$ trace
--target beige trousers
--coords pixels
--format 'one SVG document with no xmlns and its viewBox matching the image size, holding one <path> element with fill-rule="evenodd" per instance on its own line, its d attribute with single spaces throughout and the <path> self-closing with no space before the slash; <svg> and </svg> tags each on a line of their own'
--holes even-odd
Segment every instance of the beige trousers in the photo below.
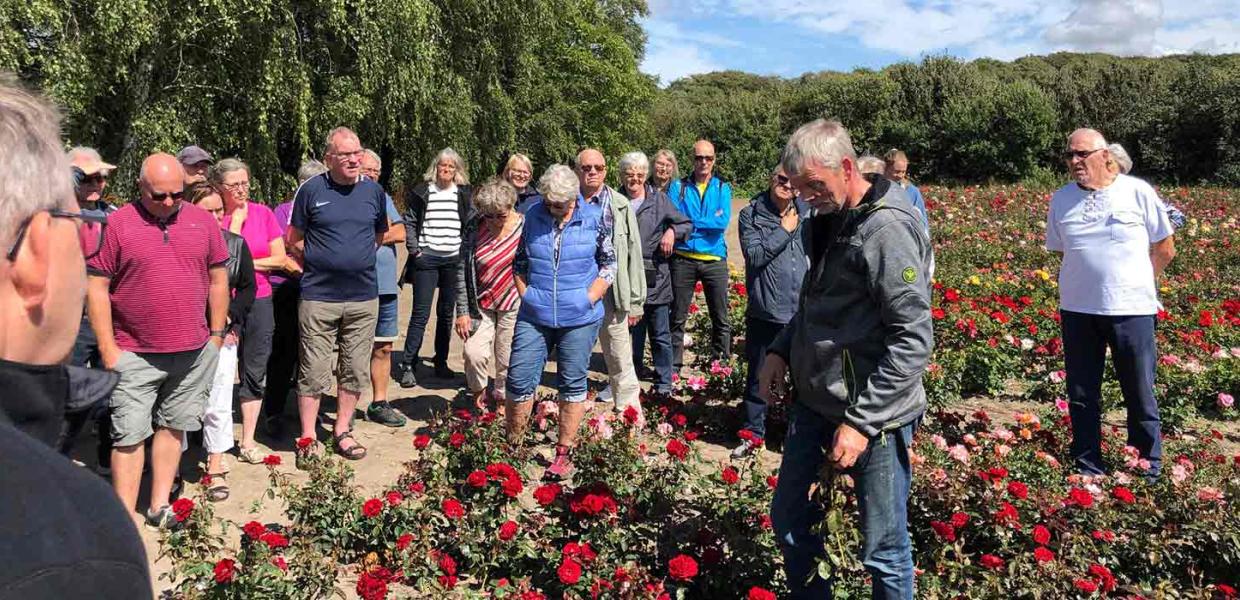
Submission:
<svg viewBox="0 0 1240 600">
<path fill-rule="evenodd" d="M 481 310 L 482 317 L 476 329 L 466 341 L 464 351 L 464 361 L 467 385 L 471 393 L 477 393 L 487 388 L 488 379 L 492 379 L 492 365 L 494 365 L 493 388 L 499 395 L 504 393 L 512 345 L 513 334 L 517 317 L 518 309 L 507 311 Z"/>
<path fill-rule="evenodd" d="M 616 311 L 609 291 L 605 300 L 605 312 L 599 333 L 599 340 L 607 367 L 609 382 L 614 398 L 616 410 L 622 410 L 628 406 L 639 406 L 640 387 L 633 362 L 631 337 L 626 313 Z"/>
</svg>

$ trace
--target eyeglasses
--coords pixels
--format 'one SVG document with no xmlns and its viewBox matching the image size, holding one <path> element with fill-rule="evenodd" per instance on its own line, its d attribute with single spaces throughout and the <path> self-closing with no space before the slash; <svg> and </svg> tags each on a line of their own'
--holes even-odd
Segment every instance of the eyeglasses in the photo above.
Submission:
<svg viewBox="0 0 1240 600">
<path fill-rule="evenodd" d="M 51 218 L 80 219 L 81 223 L 78 228 L 79 243 L 85 260 L 89 260 L 98 254 L 102 246 L 107 220 L 106 214 L 95 211 L 90 211 L 77 213 L 54 209 L 45 210 Z M 28 227 L 33 220 L 33 216 L 24 221 L 18 230 L 14 241 L 6 254 L 6 258 L 10 263 L 15 260 L 24 240 Z"/>
<path fill-rule="evenodd" d="M 776 187 L 781 187 L 789 189 L 793 188 L 791 181 L 787 176 L 783 175 L 775 175 L 774 179 L 774 183 Z"/>
<path fill-rule="evenodd" d="M 221 184 L 221 188 L 228 191 L 233 192 L 250 189 L 250 182 L 245 181 L 229 184 Z"/>
<path fill-rule="evenodd" d="M 715 160 L 715 156 L 701 155 L 695 155 L 694 158 L 695 161 L 708 162 L 712 162 Z"/>
<path fill-rule="evenodd" d="M 1078 158 L 1083 160 L 1095 153 L 1104 149 L 1102 148 L 1097 148 L 1092 150 L 1067 150 L 1062 153 L 1062 158 L 1066 161 L 1071 161 Z"/>
<path fill-rule="evenodd" d="M 182 201 L 185 195 L 184 190 L 176 192 L 171 192 L 159 193 L 151 192 L 151 199 L 156 202 L 162 202 L 170 197 L 175 201 Z"/>
<path fill-rule="evenodd" d="M 580 165 L 579 167 L 582 172 L 606 172 L 606 165 Z"/>
<path fill-rule="evenodd" d="M 81 181 L 81 185 L 101 185 L 107 182 L 107 176 L 97 173 L 96 174 L 85 176 Z"/>
<path fill-rule="evenodd" d="M 363 149 L 358 149 L 358 150 L 346 152 L 334 151 L 328 154 L 344 159 L 360 157 L 363 153 Z"/>
</svg>

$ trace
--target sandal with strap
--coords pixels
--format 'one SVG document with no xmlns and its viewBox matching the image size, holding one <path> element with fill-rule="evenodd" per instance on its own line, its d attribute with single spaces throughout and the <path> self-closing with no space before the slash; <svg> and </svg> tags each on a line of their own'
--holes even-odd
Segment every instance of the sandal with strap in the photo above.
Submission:
<svg viewBox="0 0 1240 600">
<path fill-rule="evenodd" d="M 367 449 L 359 443 L 349 430 L 339 435 L 333 437 L 334 443 L 337 453 L 349 460 L 359 460 L 365 457 L 367 453 Z M 346 439 L 352 439 L 354 444 L 348 448 L 341 447 L 341 442 Z"/>
<path fill-rule="evenodd" d="M 228 499 L 230 495 L 230 489 L 226 479 L 228 473 L 208 474 L 206 475 L 210 478 L 210 482 L 206 490 L 206 496 L 209 501 L 214 502 L 220 502 Z"/>
</svg>

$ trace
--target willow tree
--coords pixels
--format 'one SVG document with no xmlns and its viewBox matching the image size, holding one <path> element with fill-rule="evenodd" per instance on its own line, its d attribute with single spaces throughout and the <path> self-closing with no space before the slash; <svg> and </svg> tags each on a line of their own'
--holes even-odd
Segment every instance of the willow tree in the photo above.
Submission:
<svg viewBox="0 0 1240 600">
<path fill-rule="evenodd" d="M 436 150 L 449 144 L 465 155 L 476 173 L 489 173 L 503 154 L 520 149 L 541 165 L 569 157 L 582 144 L 596 144 L 616 153 L 627 139 L 647 133 L 646 118 L 654 91 L 653 81 L 637 72 L 645 40 L 636 19 L 646 13 L 645 0 L 203 0 L 190 4 L 168 0 L 0 0 L 0 69 L 12 71 L 53 97 L 65 110 L 68 142 L 93 145 L 121 166 L 120 194 L 131 192 L 134 167 L 146 153 L 197 143 L 218 154 L 240 156 L 252 166 L 260 195 L 271 199 L 289 191 L 299 161 L 320 155 L 323 135 L 335 125 L 349 125 L 385 158 L 385 177 L 398 184 L 417 175 Z"/>
</svg>

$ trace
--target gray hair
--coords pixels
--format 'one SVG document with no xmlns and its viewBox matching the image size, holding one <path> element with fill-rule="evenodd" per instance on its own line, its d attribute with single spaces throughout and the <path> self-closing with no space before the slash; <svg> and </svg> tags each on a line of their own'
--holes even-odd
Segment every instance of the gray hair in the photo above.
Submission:
<svg viewBox="0 0 1240 600">
<path fill-rule="evenodd" d="M 865 174 L 881 174 L 885 171 L 886 163 L 881 159 L 876 156 L 870 155 L 865 155 L 857 158 L 857 168 L 860 173 Z"/>
<path fill-rule="evenodd" d="M 536 189 L 543 195 L 545 203 L 558 206 L 566 205 L 577 199 L 579 192 L 579 180 L 572 168 L 562 164 L 555 164 L 550 166 L 539 180 Z"/>
<path fill-rule="evenodd" d="M 883 159 L 888 163 L 893 163 L 900 160 L 908 161 L 907 155 L 901 150 L 896 148 L 892 148 L 885 153 Z"/>
<path fill-rule="evenodd" d="M 324 164 L 314 159 L 310 159 L 303 162 L 299 168 L 297 173 L 297 177 L 299 184 L 316 176 L 330 171 Z"/>
<path fill-rule="evenodd" d="M 668 149 L 659 149 L 650 162 L 652 163 L 657 161 L 661 158 L 665 158 L 670 161 L 673 166 L 671 180 L 676 180 L 680 178 L 680 175 L 678 163 L 676 156 L 672 150 Z"/>
<path fill-rule="evenodd" d="M 27 219 L 41 210 L 66 207 L 73 202 L 74 192 L 69 157 L 64 151 L 60 136 L 60 115 L 52 104 L 26 90 L 9 77 L 0 77 L 0 148 L 4 148 L 0 155 L 0 247 L 7 248 L 17 228 Z"/>
<path fill-rule="evenodd" d="M 1133 166 L 1133 161 L 1123 146 L 1117 143 L 1113 143 L 1106 147 L 1119 168 L 1120 173 L 1124 174 L 1128 174 L 1131 170 Z"/>
<path fill-rule="evenodd" d="M 618 167 L 619 171 L 622 176 L 629 170 L 634 169 L 645 174 L 649 174 L 650 170 L 650 163 L 647 157 L 643 152 L 637 151 L 632 151 L 621 156 Z"/>
<path fill-rule="evenodd" d="M 473 203 L 475 209 L 484 215 L 508 213 L 517 202 L 517 193 L 515 188 L 505 180 L 497 177 L 492 177 L 482 184 L 474 194 Z"/>
<path fill-rule="evenodd" d="M 373 161 L 379 166 L 380 170 L 382 169 L 382 160 L 377 152 L 369 148 L 363 149 L 363 152 L 365 157 Z"/>
<path fill-rule="evenodd" d="M 334 144 L 335 138 L 342 135 L 346 135 L 360 141 L 360 139 L 354 131 L 347 127 L 343 126 L 338 126 L 329 131 L 325 138 L 324 147 L 324 155 L 332 153 L 334 150 Z"/>
<path fill-rule="evenodd" d="M 465 185 L 469 183 L 467 168 L 462 158 L 452 147 L 447 147 L 439 151 L 428 167 L 423 177 L 426 182 L 434 182 L 436 178 L 436 170 L 437 166 L 442 160 L 447 159 L 453 161 L 456 167 L 456 173 L 454 179 L 455 185 Z"/>
<path fill-rule="evenodd" d="M 207 180 L 211 185 L 217 189 L 223 185 L 224 178 L 228 173 L 243 170 L 250 176 L 250 171 L 247 165 L 239 159 L 235 158 L 225 158 L 215 163 L 208 169 L 207 176 Z"/>
<path fill-rule="evenodd" d="M 847 130 L 838 120 L 817 119 L 798 128 L 789 138 L 781 157 L 781 163 L 787 175 L 791 177 L 800 173 L 811 160 L 827 168 L 839 169 L 844 158 L 856 161 L 856 153 Z"/>
</svg>

